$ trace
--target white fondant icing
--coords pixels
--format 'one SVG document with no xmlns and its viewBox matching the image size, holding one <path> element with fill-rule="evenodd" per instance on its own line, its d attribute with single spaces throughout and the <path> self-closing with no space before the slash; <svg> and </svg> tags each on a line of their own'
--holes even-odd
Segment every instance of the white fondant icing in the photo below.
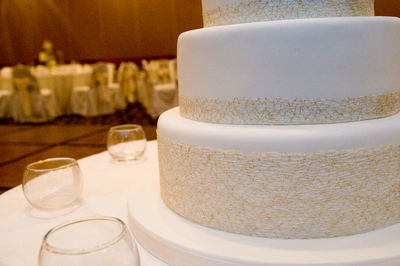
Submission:
<svg viewBox="0 0 400 266">
<path fill-rule="evenodd" d="M 253 23 L 214 27 L 186 32 L 179 37 L 178 50 L 180 96 L 217 99 L 250 98 L 270 98 L 279 97 L 287 99 L 343 98 L 382 94 L 398 90 L 400 85 L 400 76 L 397 63 L 400 62 L 400 19 L 389 17 L 353 17 L 343 18 L 303 19 Z"/>
<path fill-rule="evenodd" d="M 227 231 L 252 235 L 276 238 L 311 238 L 353 234 L 376 229 L 398 222 L 399 216 L 397 205 L 399 200 L 398 184 L 400 176 L 399 160 L 400 130 L 400 113 L 386 118 L 337 124 L 310 125 L 266 126 L 229 125 L 205 123 L 182 118 L 177 108 L 166 112 L 159 119 L 158 125 L 159 157 L 162 199 L 169 207 L 184 217 L 200 224 Z"/>
<path fill-rule="evenodd" d="M 394 266 L 400 264 L 400 224 L 383 229 L 367 233 L 350 236 L 323 239 L 301 240 L 286 240 L 251 237 L 214 230 L 188 221 L 175 214 L 166 207 L 160 197 L 159 175 L 155 175 L 140 179 L 135 185 L 128 202 L 129 225 L 137 240 L 142 246 L 155 256 L 163 260 L 170 265 L 213 266 L 230 265 L 263 266 L 267 265 L 280 266 L 308 265 L 353 266 Z"/>
<path fill-rule="evenodd" d="M 386 118 L 347 123 L 315 125 L 288 125 L 284 126 L 252 125 L 230 125 L 206 123 L 186 119 L 180 116 L 179 112 L 179 108 L 175 108 L 162 114 L 158 121 L 158 130 L 160 134 L 168 138 L 187 144 L 214 148 L 236 150 L 247 153 L 258 152 L 297 152 L 297 153 L 361 148 L 370 147 L 377 147 L 400 142 L 400 113 Z"/>
<path fill-rule="evenodd" d="M 400 76 L 397 71 L 400 58 L 400 19 L 388 17 L 343 17 L 331 18 L 286 20 L 214 27 L 186 32 L 178 38 L 178 57 L 180 96 L 193 102 L 210 99 L 217 102 L 235 99 L 262 99 L 309 100 L 330 99 L 337 100 L 395 93 L 400 89 Z M 158 135 L 169 140 L 164 143 L 161 161 L 162 174 L 168 173 L 162 180 L 163 197 L 167 197 L 173 209 L 175 204 L 186 204 L 186 194 L 193 198 L 193 207 L 200 202 L 219 208 L 218 201 L 214 202 L 212 196 L 202 196 L 203 191 L 194 192 L 186 186 L 191 182 L 207 181 L 208 173 L 225 172 L 221 169 L 206 165 L 206 161 L 215 161 L 212 156 L 202 153 L 201 147 L 211 151 L 217 150 L 237 152 L 237 157 L 265 153 L 297 153 L 305 156 L 305 166 L 308 156 L 326 151 L 326 161 L 329 165 L 333 152 L 372 151 L 387 146 L 392 167 L 386 178 L 398 182 L 398 170 L 396 162 L 390 154 L 390 147 L 400 144 L 400 113 L 385 118 L 337 124 L 293 125 L 280 126 L 268 125 L 229 125 L 198 122 L 181 117 L 177 108 L 163 114 L 158 121 Z M 211 255 L 206 252 L 199 252 L 200 256 L 189 257 L 195 251 L 182 245 L 174 251 L 174 245 L 169 242 L 168 247 L 176 256 L 186 252 L 181 258 L 200 264 Z M 191 173 L 193 165 L 193 175 L 184 175 L 166 159 L 176 161 L 170 151 L 174 152 L 174 142 L 182 144 L 182 153 L 187 159 L 187 168 L 181 167 L 183 172 Z M 205 0 L 204 11 L 222 7 L 226 0 L 212 1 Z M 296 174 L 291 173 L 291 180 L 302 179 L 307 167 L 300 164 Z M 245 178 L 245 183 L 232 185 L 252 192 L 252 181 Z M 319 264 L 342 263 L 333 256 L 324 258 Z M 248 265 L 247 261 L 231 259 L 237 256 L 227 255 L 228 261 Z M 256 1 L 234 0 L 230 4 L 251 3 Z M 346 170 L 357 169 L 352 165 L 353 160 L 349 158 Z M 356 263 L 352 254 L 347 257 L 347 263 Z M 362 163 L 370 161 L 367 153 L 363 154 Z M 249 193 L 248 200 L 257 202 L 257 197 Z M 200 208 L 199 213 L 210 214 L 207 208 Z M 368 259 L 361 262 L 371 264 L 379 261 Z M 375 171 L 371 171 L 371 180 L 379 176 Z M 351 196 L 348 190 L 338 190 L 346 196 Z M 158 235 L 151 235 L 153 243 L 157 242 Z M 298 186 L 299 191 L 307 186 L 307 182 Z M 272 188 L 272 192 L 281 193 L 280 188 Z M 366 184 L 367 189 L 372 188 L 373 181 Z M 217 177 L 225 181 L 226 175 L 222 174 Z M 212 256 L 211 263 L 221 259 Z M 188 212 L 196 212 L 195 208 L 187 208 Z M 397 197 L 396 191 L 387 197 Z M 218 189 L 227 190 L 223 183 Z M 337 170 L 332 162 L 333 175 Z M 244 205 L 239 197 L 237 205 Z M 365 5 L 371 4 L 372 0 L 366 0 Z M 217 111 L 210 105 L 210 112 Z M 383 187 L 390 183 L 383 180 Z M 222 154 L 230 163 L 230 157 Z M 219 210 L 210 217 L 220 214 Z M 202 161 L 207 167 L 201 168 Z M 204 156 L 196 157 L 196 152 Z M 179 182 L 165 184 L 174 180 Z M 333 0 L 327 2 L 334 3 L 339 1 Z M 276 159 L 278 167 L 281 161 Z M 349 178 L 349 182 L 358 181 Z M 280 261 L 284 266 L 288 262 Z M 353 215 L 346 215 L 347 220 Z M 344 156 L 341 161 L 347 162 Z M 204 173 L 195 176 L 205 169 Z M 243 173 L 239 169 L 238 176 Z M 241 102 L 234 100 L 233 104 Z M 321 167 L 321 173 L 326 169 Z M 282 212 L 288 211 L 283 207 Z"/>
</svg>

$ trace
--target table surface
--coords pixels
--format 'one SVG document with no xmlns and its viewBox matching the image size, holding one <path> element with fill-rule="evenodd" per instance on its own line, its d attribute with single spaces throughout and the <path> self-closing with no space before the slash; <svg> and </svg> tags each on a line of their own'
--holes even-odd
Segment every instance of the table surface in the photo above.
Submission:
<svg viewBox="0 0 400 266">
<path fill-rule="evenodd" d="M 96 216 L 112 216 L 120 218 L 127 223 L 127 198 L 135 185 L 135 181 L 142 178 L 148 178 L 158 173 L 158 158 L 156 141 L 147 142 L 147 149 L 143 159 L 136 161 L 120 163 L 113 161 L 107 152 L 96 154 L 78 161 L 84 177 L 84 186 L 81 203 L 76 209 L 67 213 L 44 213 L 33 209 L 25 199 L 21 186 L 16 187 L 0 195 L 0 266 L 17 265 L 37 265 L 37 259 L 42 239 L 46 232 L 57 224 L 81 217 Z M 155 258 L 139 245 L 138 246 L 141 258 L 141 266 L 161 266 L 166 264 Z"/>
</svg>

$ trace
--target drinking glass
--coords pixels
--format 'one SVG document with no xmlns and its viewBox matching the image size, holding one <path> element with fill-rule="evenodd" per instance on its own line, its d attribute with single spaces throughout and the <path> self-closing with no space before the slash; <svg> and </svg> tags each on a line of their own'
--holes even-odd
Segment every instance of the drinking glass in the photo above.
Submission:
<svg viewBox="0 0 400 266">
<path fill-rule="evenodd" d="M 142 126 L 133 124 L 127 124 L 125 125 L 121 125 L 115 126 L 110 129 L 108 133 L 107 143 L 107 147 L 108 151 L 113 159 L 117 161 L 122 161 L 137 160 L 141 158 L 144 154 L 146 147 L 146 138 L 145 133 Z"/>
<path fill-rule="evenodd" d="M 43 239 L 38 258 L 39 262 L 39 266 L 63 266 L 92 265 L 101 266 L 105 265 L 132 266 L 140 265 L 140 260 L 137 247 L 123 221 L 114 217 L 90 217 L 72 221 L 59 225 L 50 230 Z"/>
<path fill-rule="evenodd" d="M 30 204 L 39 209 L 44 210 L 54 210 L 73 205 L 78 202 L 83 188 L 83 177 L 79 166 L 76 160 L 72 158 L 52 158 L 32 163 L 26 166 L 23 177 L 22 187 L 26 198 Z"/>
</svg>

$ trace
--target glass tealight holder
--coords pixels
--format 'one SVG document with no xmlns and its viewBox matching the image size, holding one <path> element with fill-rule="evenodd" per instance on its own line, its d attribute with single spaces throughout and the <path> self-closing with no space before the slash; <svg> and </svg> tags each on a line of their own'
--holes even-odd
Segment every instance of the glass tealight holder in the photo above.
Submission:
<svg viewBox="0 0 400 266">
<path fill-rule="evenodd" d="M 56 210 L 71 206 L 79 202 L 83 187 L 83 178 L 80 167 L 75 159 L 71 158 L 52 158 L 32 163 L 26 166 L 23 177 L 22 188 L 27 201 L 34 207 L 41 210 Z"/>
<path fill-rule="evenodd" d="M 112 127 L 108 132 L 107 143 L 107 149 L 112 158 L 117 161 L 126 161 L 137 160 L 143 157 L 144 153 L 146 149 L 146 142 L 147 142 L 144 130 L 143 130 L 142 126 L 134 124 L 127 124 L 125 125 L 120 125 Z"/>
<path fill-rule="evenodd" d="M 57 226 L 52 229 L 44 236 L 38 258 L 39 266 L 72 266 L 70 265 L 81 266 L 93 265 L 100 266 L 107 265 L 130 266 L 140 266 L 140 259 L 137 247 L 126 225 L 120 219 L 113 217 L 90 217 L 71 221 Z"/>
</svg>

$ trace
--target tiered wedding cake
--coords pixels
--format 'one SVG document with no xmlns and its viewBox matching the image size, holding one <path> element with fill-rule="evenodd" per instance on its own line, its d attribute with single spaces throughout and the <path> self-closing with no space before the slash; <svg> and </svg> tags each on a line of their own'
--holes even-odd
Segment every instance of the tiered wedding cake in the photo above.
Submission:
<svg viewBox="0 0 400 266">
<path fill-rule="evenodd" d="M 161 197 L 166 206 L 181 216 L 197 224 L 227 232 L 256 237 L 283 239 L 319 239 L 358 234 L 388 227 L 400 222 L 400 19 L 391 17 L 373 17 L 373 0 L 203 0 L 203 15 L 206 28 L 183 33 L 178 40 L 178 56 L 180 107 L 166 112 L 158 120 L 158 134 Z"/>
<path fill-rule="evenodd" d="M 400 60 L 400 19 L 389 17 L 373 17 L 373 0 L 239 0 L 203 0 L 206 26 L 230 23 L 324 15 L 332 18 L 294 19 L 213 27 L 187 32 L 181 35 L 178 42 L 178 57 L 180 96 L 180 109 L 173 109 L 160 117 L 158 127 L 161 194 L 166 205 L 181 216 L 203 225 L 235 233 L 273 238 L 321 238 L 360 233 L 388 226 L 400 221 Z M 332 17 L 342 15 L 368 15 L 363 17 Z"/>
</svg>

